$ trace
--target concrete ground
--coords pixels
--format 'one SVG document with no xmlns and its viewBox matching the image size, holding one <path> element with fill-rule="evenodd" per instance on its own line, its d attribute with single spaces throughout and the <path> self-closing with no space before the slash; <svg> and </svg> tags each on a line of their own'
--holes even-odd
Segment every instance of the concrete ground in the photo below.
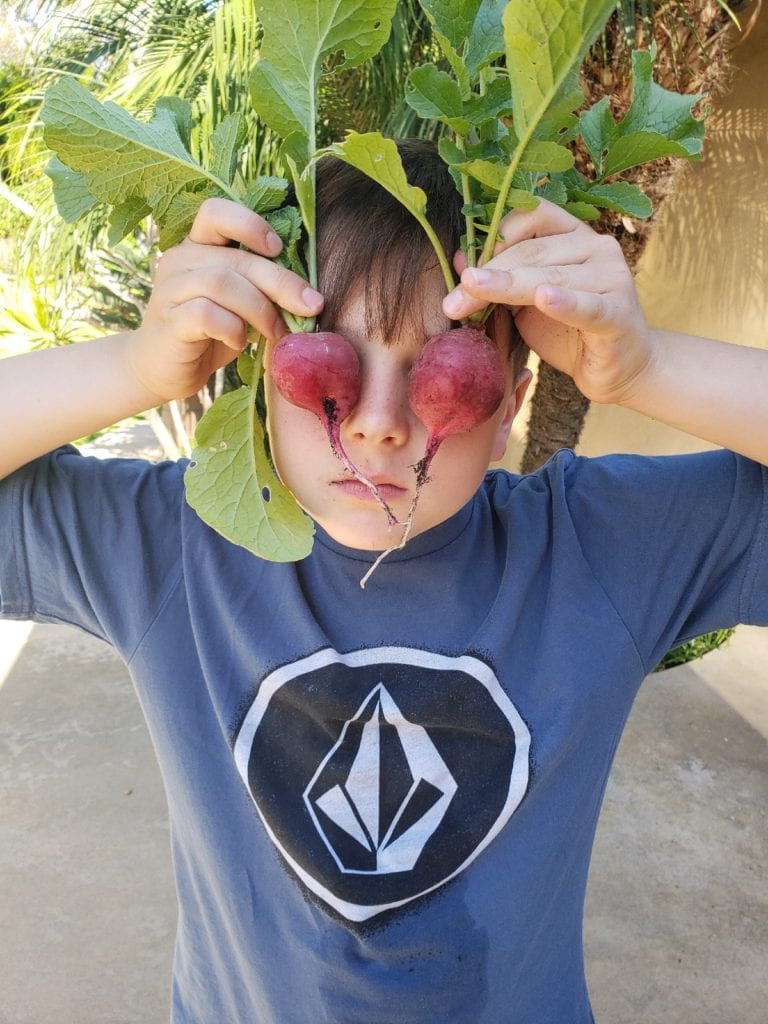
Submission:
<svg viewBox="0 0 768 1024">
<path fill-rule="evenodd" d="M 147 734 L 125 670 L 107 646 L 68 627 L 0 622 L 0 799 L 3 841 L 0 847 L 0 1024 L 160 1024 L 167 1019 L 175 907 L 164 796 Z M 768 892 L 766 888 L 768 776 L 768 630 L 741 627 L 728 647 L 694 663 L 649 678 L 640 694 L 616 760 L 595 848 L 585 928 L 589 980 L 598 1024 L 766 1024 L 768 1001 Z M 141 429 L 96 443 L 104 452 L 152 442 Z M 252 1024 L 256 1022 L 200 1022 L 204 1024 Z"/>
</svg>

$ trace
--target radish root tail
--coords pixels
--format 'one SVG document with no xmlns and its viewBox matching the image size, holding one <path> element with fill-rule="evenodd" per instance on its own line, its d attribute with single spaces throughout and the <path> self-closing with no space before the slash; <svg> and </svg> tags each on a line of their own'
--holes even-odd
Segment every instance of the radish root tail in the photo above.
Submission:
<svg viewBox="0 0 768 1024">
<path fill-rule="evenodd" d="M 366 584 L 380 564 L 392 553 L 405 547 L 409 539 L 422 489 L 429 479 L 428 474 L 429 467 L 440 443 L 443 438 L 431 438 L 428 444 L 425 454 L 419 462 L 413 466 L 416 476 L 416 489 L 405 522 L 402 536 L 399 542 L 380 553 L 360 581 L 360 588 L 364 589 Z"/>
<path fill-rule="evenodd" d="M 376 484 L 364 475 L 349 459 L 343 447 L 340 436 L 340 426 L 336 412 L 335 401 L 328 399 L 325 403 L 325 425 L 331 447 L 334 454 L 342 463 L 347 471 L 368 489 L 386 513 L 389 527 L 398 525 L 398 521 L 388 504 L 382 496 Z"/>
</svg>

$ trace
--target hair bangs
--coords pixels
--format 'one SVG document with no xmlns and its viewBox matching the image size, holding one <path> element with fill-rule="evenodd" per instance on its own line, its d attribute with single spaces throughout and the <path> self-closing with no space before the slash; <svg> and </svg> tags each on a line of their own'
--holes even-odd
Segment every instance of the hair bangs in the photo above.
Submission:
<svg viewBox="0 0 768 1024">
<path fill-rule="evenodd" d="M 321 321 L 330 328 L 353 295 L 363 299 L 367 330 L 381 334 L 387 344 L 396 339 L 404 329 L 423 329 L 422 303 L 425 275 L 439 266 L 437 256 L 423 228 L 408 210 L 380 185 L 338 159 L 326 157 L 317 166 L 319 287 L 326 301 Z M 459 247 L 462 227 L 461 197 L 434 144 L 423 139 L 400 140 L 398 147 L 409 182 L 423 189 L 428 197 L 427 215 L 449 257 Z"/>
<path fill-rule="evenodd" d="M 319 233 L 319 287 L 326 301 L 321 318 L 325 327 L 332 327 L 353 296 L 362 298 L 366 329 L 371 334 L 380 334 L 386 344 L 393 342 L 405 331 L 420 330 L 423 326 L 422 306 L 425 274 L 438 266 L 436 256 L 420 225 L 411 217 L 412 224 L 394 224 L 392 218 L 378 216 L 375 210 L 367 216 L 338 217 Z"/>
</svg>

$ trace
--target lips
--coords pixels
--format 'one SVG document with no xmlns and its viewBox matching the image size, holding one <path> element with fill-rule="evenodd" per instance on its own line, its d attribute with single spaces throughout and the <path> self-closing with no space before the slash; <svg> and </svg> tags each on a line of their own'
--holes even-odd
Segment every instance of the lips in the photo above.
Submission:
<svg viewBox="0 0 768 1024">
<path fill-rule="evenodd" d="M 332 482 L 333 488 L 350 497 L 375 503 L 376 500 L 369 489 L 361 482 L 351 477 L 345 477 Z M 378 477 L 371 477 L 372 481 L 376 486 L 381 496 L 388 504 L 408 497 L 410 493 L 408 489 L 393 483 L 389 479 Z"/>
</svg>

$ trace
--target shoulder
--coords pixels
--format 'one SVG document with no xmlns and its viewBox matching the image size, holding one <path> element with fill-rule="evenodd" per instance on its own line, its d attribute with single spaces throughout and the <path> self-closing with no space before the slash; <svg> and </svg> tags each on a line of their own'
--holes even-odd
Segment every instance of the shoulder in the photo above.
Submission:
<svg viewBox="0 0 768 1024">
<path fill-rule="evenodd" d="M 501 470 L 492 470 L 487 474 L 484 484 L 485 490 L 493 504 L 502 504 L 513 496 L 532 494 L 553 496 L 560 495 L 568 499 L 584 500 L 589 497 L 600 502 L 608 495 L 635 495 L 639 498 L 677 491 L 686 494 L 704 496 L 707 492 L 722 493 L 724 488 L 762 491 L 768 471 L 760 465 L 726 450 L 716 450 L 691 454 L 653 456 L 629 454 L 614 454 L 596 457 L 581 456 L 568 449 L 562 449 L 536 471 L 523 475 Z"/>
<path fill-rule="evenodd" d="M 36 546 L 42 551 L 79 551 L 84 555 L 109 557 L 130 547 L 139 550 L 168 543 L 170 537 L 179 534 L 184 502 L 184 463 L 169 462 L 155 463 L 136 458 L 102 458 L 81 455 L 73 446 L 66 446 L 21 468 L 0 485 L 0 505 L 16 546 L 32 548 Z"/>
<path fill-rule="evenodd" d="M 754 531 L 764 516 L 768 519 L 768 469 L 727 451 L 720 450 L 689 455 L 661 456 L 614 455 L 590 458 L 562 450 L 534 473 L 522 475 L 495 470 L 487 475 L 482 491 L 495 519 L 510 530 L 540 532 L 590 548 L 597 545 L 602 552 L 614 552 L 635 544 L 659 546 L 659 535 L 664 532 L 669 542 L 683 544 L 692 531 L 714 539 L 730 525 L 749 524 Z"/>
<path fill-rule="evenodd" d="M 101 458 L 80 455 L 74 447 L 65 447 L 28 464 L 0 484 L 0 585 L 3 615 L 71 622 L 97 635 L 128 643 L 129 634 L 135 639 L 180 574 L 182 543 L 183 464 L 171 463 L 155 464 L 141 459 Z"/>
<path fill-rule="evenodd" d="M 20 468 L 8 481 L 23 491 L 34 491 L 38 496 L 44 492 L 72 493 L 74 500 L 86 501 L 98 494 L 114 494 L 116 500 L 121 499 L 127 502 L 147 490 L 174 500 L 183 492 L 183 475 L 187 463 L 170 461 L 154 463 L 141 458 L 109 457 L 105 458 L 82 454 L 73 445 L 67 445 Z"/>
</svg>

